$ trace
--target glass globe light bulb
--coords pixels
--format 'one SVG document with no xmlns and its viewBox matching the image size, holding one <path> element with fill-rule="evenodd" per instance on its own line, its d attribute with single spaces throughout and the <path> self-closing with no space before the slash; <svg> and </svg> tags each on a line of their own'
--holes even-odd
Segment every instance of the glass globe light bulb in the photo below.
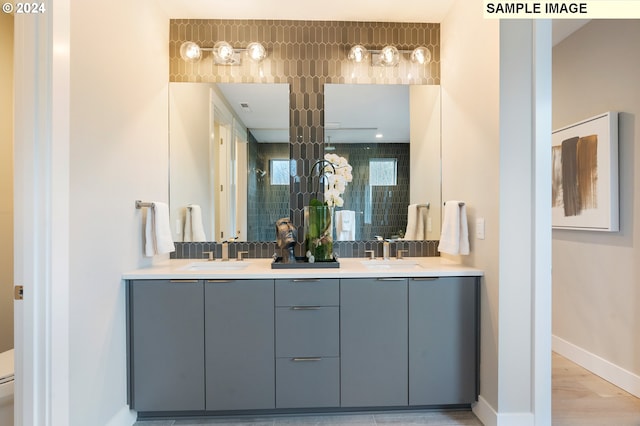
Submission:
<svg viewBox="0 0 640 426">
<path fill-rule="evenodd" d="M 411 54 L 411 61 L 418 64 L 425 64 L 431 62 L 431 52 L 425 47 L 421 46 L 414 49 Z"/>
<path fill-rule="evenodd" d="M 249 58 L 255 62 L 259 62 L 266 58 L 267 55 L 265 47 L 259 42 L 253 42 L 248 45 L 247 50 Z"/>
<path fill-rule="evenodd" d="M 380 54 L 381 64 L 385 66 L 396 66 L 399 62 L 400 58 L 400 54 L 397 48 L 393 46 L 386 46 L 381 50 Z"/>
<path fill-rule="evenodd" d="M 229 63 L 233 60 L 234 50 L 232 46 L 227 42 L 223 41 L 218 41 L 214 46 L 213 50 L 214 54 L 219 61 L 223 63 Z"/>
<path fill-rule="evenodd" d="M 197 61 L 202 57 L 202 52 L 199 46 L 194 42 L 187 41 L 183 43 L 180 47 L 180 55 L 182 59 L 186 61 L 193 62 Z"/>
<path fill-rule="evenodd" d="M 368 56 L 368 52 L 366 48 L 364 46 L 360 45 L 354 45 L 350 50 L 348 55 L 348 59 L 354 62 L 359 63 L 364 61 Z"/>
</svg>

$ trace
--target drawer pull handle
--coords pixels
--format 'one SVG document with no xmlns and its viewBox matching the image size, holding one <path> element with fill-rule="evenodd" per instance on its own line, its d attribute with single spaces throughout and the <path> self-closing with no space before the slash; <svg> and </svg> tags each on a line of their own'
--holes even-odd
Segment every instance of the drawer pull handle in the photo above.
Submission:
<svg viewBox="0 0 640 426">
<path fill-rule="evenodd" d="M 412 281 L 435 281 L 439 278 L 437 277 L 415 277 L 417 278 L 412 278 Z"/>
<path fill-rule="evenodd" d="M 301 310 L 299 311 L 308 310 L 319 310 L 320 308 L 320 306 L 294 306 L 290 308 L 292 309 L 290 310 Z"/>
<path fill-rule="evenodd" d="M 234 280 L 229 280 L 221 279 L 217 280 L 215 279 L 213 280 L 207 280 L 208 283 L 227 283 L 234 282 Z"/>
<path fill-rule="evenodd" d="M 173 279 L 175 280 L 170 280 L 170 283 L 197 283 L 200 281 L 196 279 Z"/>
<path fill-rule="evenodd" d="M 403 281 L 406 279 L 404 278 L 377 278 L 378 281 Z"/>
<path fill-rule="evenodd" d="M 309 278 L 307 279 L 293 279 L 293 282 L 316 282 L 321 280 L 314 278 Z"/>
<path fill-rule="evenodd" d="M 294 357 L 296 358 L 292 358 L 291 361 L 296 362 L 315 362 L 320 361 L 323 359 L 320 357 Z"/>
</svg>

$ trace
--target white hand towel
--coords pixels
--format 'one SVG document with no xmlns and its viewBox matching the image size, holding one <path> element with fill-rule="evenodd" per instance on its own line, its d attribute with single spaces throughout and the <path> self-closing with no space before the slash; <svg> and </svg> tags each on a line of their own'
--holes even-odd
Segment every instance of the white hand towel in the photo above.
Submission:
<svg viewBox="0 0 640 426">
<path fill-rule="evenodd" d="M 175 251 L 175 246 L 172 238 L 169 217 L 169 209 L 166 203 L 154 201 L 151 208 L 147 208 L 146 214 L 145 233 L 145 255 L 150 257 L 159 254 L 165 254 Z"/>
<path fill-rule="evenodd" d="M 469 248 L 468 229 L 466 213 L 466 207 L 463 202 L 455 200 L 450 200 L 445 203 L 444 213 L 444 217 L 438 251 L 455 255 L 465 255 L 469 254 Z"/>
<path fill-rule="evenodd" d="M 189 207 L 185 207 L 184 210 L 184 221 L 183 238 L 183 242 L 192 242 L 193 227 L 192 226 L 192 214 L 191 216 Z"/>
<path fill-rule="evenodd" d="M 200 206 L 195 204 L 189 204 L 186 209 L 185 216 L 185 223 L 183 235 L 183 242 L 205 242 L 206 240 L 202 218 L 202 211 Z"/>
<path fill-rule="evenodd" d="M 336 237 L 338 241 L 355 241 L 355 211 L 347 210 L 341 210 L 336 212 L 335 216 L 336 218 Z"/>
<path fill-rule="evenodd" d="M 404 238 L 406 240 L 417 240 L 418 215 L 418 204 L 409 204 L 407 211 L 407 225 Z"/>
</svg>

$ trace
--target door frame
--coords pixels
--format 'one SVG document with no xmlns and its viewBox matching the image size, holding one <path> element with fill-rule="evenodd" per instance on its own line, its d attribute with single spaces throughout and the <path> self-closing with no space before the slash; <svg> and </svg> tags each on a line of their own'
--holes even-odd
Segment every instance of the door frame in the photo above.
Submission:
<svg viewBox="0 0 640 426">
<path fill-rule="evenodd" d="M 62 0 L 47 4 L 46 12 L 36 15 L 16 14 L 14 24 L 14 174 L 14 283 L 24 286 L 24 300 L 14 302 L 15 375 L 14 410 L 14 425 L 58 425 L 69 424 L 69 212 L 70 31 L 70 0 Z"/>
</svg>

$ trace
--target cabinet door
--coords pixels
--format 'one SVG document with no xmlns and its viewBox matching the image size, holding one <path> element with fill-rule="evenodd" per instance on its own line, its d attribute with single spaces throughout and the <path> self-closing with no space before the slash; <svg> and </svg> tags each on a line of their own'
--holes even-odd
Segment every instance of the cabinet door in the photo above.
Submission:
<svg viewBox="0 0 640 426">
<path fill-rule="evenodd" d="M 412 279 L 409 285 L 409 405 L 458 404 L 467 404 L 475 401 L 477 396 L 478 320 L 477 277 L 448 277 L 430 280 Z"/>
<path fill-rule="evenodd" d="M 206 356 L 206 410 L 266 409 L 275 407 L 274 325 L 274 280 L 252 280 L 212 281 L 205 282 L 205 334 Z"/>
<path fill-rule="evenodd" d="M 204 340 L 203 283 L 194 279 L 189 282 L 175 282 L 160 280 L 136 280 L 129 284 L 130 365 L 131 407 L 138 411 L 169 411 L 204 410 Z"/>
<path fill-rule="evenodd" d="M 277 408 L 303 408 L 326 407 L 340 407 L 340 370 L 339 359 L 335 357 L 301 358 L 276 358 L 277 383 L 276 404 Z"/>
<path fill-rule="evenodd" d="M 341 406 L 346 407 L 389 406 L 408 405 L 408 327 L 407 279 L 370 279 L 341 279 L 340 293 L 341 333 Z"/>
<path fill-rule="evenodd" d="M 276 357 L 337 357 L 339 353 L 339 307 L 278 307 L 276 311 Z"/>
</svg>

